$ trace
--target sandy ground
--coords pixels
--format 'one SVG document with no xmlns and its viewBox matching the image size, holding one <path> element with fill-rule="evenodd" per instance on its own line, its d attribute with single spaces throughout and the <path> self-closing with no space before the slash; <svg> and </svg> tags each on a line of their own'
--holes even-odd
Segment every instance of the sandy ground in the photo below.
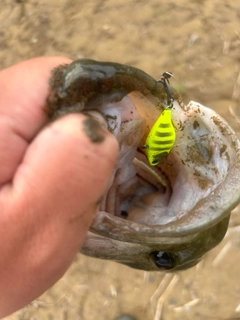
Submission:
<svg viewBox="0 0 240 320">
<path fill-rule="evenodd" d="M 186 0 L 171 1 L 155 0 L 89 0 L 1 0 L 0 17 L 0 69 L 20 61 L 40 55 L 64 55 L 74 58 L 82 57 L 119 62 L 137 66 L 158 79 L 165 70 L 174 72 L 175 78 L 171 84 L 179 89 L 185 101 L 195 100 L 212 108 L 225 117 L 236 131 L 240 131 L 240 114 L 238 110 L 240 97 L 240 2 L 235 0 L 190 1 Z M 177 274 L 149 273 L 133 270 L 115 263 L 92 259 L 79 255 L 64 277 L 52 288 L 37 300 L 13 315 L 5 318 L 9 320 L 112 320 L 118 315 L 125 313 L 132 314 L 137 320 L 182 319 L 240 319 L 240 209 L 236 208 L 232 215 L 229 230 L 224 240 L 218 247 L 211 251 L 197 267 Z"/>
</svg>

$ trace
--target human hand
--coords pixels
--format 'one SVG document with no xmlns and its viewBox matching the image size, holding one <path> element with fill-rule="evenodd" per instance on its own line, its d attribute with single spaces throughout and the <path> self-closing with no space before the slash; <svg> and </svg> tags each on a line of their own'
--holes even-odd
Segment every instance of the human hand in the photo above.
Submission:
<svg viewBox="0 0 240 320">
<path fill-rule="evenodd" d="M 101 133 L 104 137 L 104 141 L 100 143 L 92 143 L 83 130 L 83 123 L 87 117 L 81 114 L 67 115 L 41 129 L 48 122 L 43 110 L 48 92 L 48 86 L 51 70 L 60 64 L 69 63 L 68 59 L 60 57 L 52 58 L 38 58 L 21 63 L 0 72 L 0 226 L 0 318 L 5 316 L 22 307 L 37 297 L 56 282 L 68 268 L 84 241 L 87 231 L 98 208 L 98 204 L 106 189 L 116 160 L 118 148 L 117 141 L 106 129 L 102 129 Z"/>
</svg>

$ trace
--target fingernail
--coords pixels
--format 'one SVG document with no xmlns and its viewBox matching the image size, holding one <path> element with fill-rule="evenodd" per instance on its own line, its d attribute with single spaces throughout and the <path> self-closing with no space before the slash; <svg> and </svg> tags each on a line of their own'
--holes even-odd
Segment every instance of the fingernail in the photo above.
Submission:
<svg viewBox="0 0 240 320">
<path fill-rule="evenodd" d="M 87 116 L 87 118 L 83 120 L 83 130 L 85 133 L 89 138 L 92 143 L 102 143 L 105 139 L 105 138 L 108 133 L 108 131 L 103 123 L 101 123 L 93 117 L 91 116 Z"/>
</svg>

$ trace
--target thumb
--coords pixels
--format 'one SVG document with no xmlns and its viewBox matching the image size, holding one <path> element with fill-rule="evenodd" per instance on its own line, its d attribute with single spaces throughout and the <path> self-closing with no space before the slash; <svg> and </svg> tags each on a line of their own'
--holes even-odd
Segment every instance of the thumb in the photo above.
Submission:
<svg viewBox="0 0 240 320">
<path fill-rule="evenodd" d="M 5 287 L 4 294 L 7 300 L 11 295 L 11 306 L 15 300 L 15 310 L 21 307 L 38 296 L 60 278 L 69 266 L 78 251 L 84 240 L 101 198 L 104 194 L 108 185 L 116 160 L 118 149 L 117 141 L 105 128 L 92 118 L 79 114 L 72 114 L 57 120 L 46 127 L 35 139 L 28 148 L 22 163 L 19 167 L 10 186 L 5 187 L 1 195 L 0 201 L 5 201 L 4 207 L 12 214 L 4 214 L 5 220 L 0 223 L 0 232 L 3 236 L 2 242 L 4 246 L 1 250 L 1 260 L 5 267 L 0 272 L 1 286 Z M 11 274 L 11 283 L 14 283 L 14 295 L 8 280 L 7 274 Z M 10 259 L 14 255 L 14 265 Z M 8 230 L 7 234 L 4 230 Z"/>
<path fill-rule="evenodd" d="M 77 226 L 77 230 L 78 246 L 84 239 L 100 201 L 106 190 L 114 167 L 118 148 L 117 142 L 113 136 L 108 132 L 106 128 L 94 119 L 83 115 L 69 115 L 49 125 L 36 139 L 29 148 L 24 160 L 15 177 L 14 182 L 19 192 L 20 206 L 25 205 L 29 206 L 29 199 L 31 199 L 31 207 L 37 207 L 40 212 L 42 217 L 50 213 L 65 224 L 67 222 L 72 223 L 76 222 Z M 29 195 L 28 200 L 24 200 L 27 194 Z"/>
</svg>

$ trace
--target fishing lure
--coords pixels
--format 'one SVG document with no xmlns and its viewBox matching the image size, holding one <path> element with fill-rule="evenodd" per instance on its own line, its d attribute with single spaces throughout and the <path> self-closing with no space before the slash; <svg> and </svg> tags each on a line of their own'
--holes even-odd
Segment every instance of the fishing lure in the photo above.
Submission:
<svg viewBox="0 0 240 320">
<path fill-rule="evenodd" d="M 159 164 L 162 160 L 168 156 L 174 145 L 176 139 L 176 135 L 175 130 L 172 124 L 172 110 L 174 98 L 170 93 L 168 88 L 167 81 L 169 84 L 169 78 L 173 75 L 169 72 L 164 72 L 162 78 L 158 81 L 163 83 L 165 89 L 168 97 L 167 105 L 151 129 L 147 137 L 146 142 L 144 149 L 146 149 L 146 154 L 149 162 L 151 166 L 155 166 Z"/>
</svg>

